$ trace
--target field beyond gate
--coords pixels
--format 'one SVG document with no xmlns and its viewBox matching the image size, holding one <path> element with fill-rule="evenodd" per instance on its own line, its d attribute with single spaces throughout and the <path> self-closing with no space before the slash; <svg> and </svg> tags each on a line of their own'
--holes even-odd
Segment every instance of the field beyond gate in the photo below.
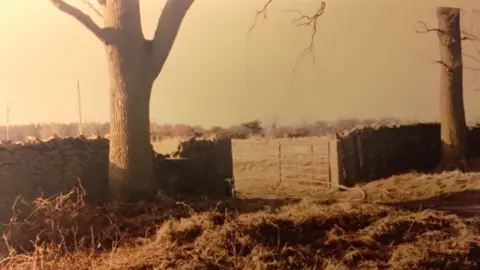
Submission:
<svg viewBox="0 0 480 270">
<path fill-rule="evenodd" d="M 281 139 L 260 139 L 232 140 L 232 151 L 234 167 L 234 174 L 236 182 L 236 186 L 240 191 L 262 186 L 268 186 L 280 184 L 303 186 L 318 185 L 327 186 L 331 182 L 332 174 L 331 175 L 332 166 L 337 157 L 336 150 L 332 146 L 336 141 L 329 137 L 311 137 L 309 138 Z"/>
</svg>

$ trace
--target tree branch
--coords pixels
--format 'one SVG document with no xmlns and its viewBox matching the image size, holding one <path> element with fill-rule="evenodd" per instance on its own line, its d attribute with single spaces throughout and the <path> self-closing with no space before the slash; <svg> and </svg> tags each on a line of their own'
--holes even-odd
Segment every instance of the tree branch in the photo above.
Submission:
<svg viewBox="0 0 480 270">
<path fill-rule="evenodd" d="M 174 43 L 181 25 L 181 24 L 194 1 L 195 0 L 167 0 L 163 10 L 158 21 L 156 30 L 152 41 L 151 42 L 152 64 L 154 71 L 154 75 L 158 76 L 164 65 L 169 55 Z"/>
<path fill-rule="evenodd" d="M 438 34 L 442 34 L 446 31 L 436 28 L 429 28 L 426 23 L 422 21 L 421 21 L 416 22 L 422 25 L 422 29 L 418 29 L 414 28 L 415 32 L 418 33 L 422 34 L 426 33 L 435 32 Z M 479 37 L 467 31 L 461 30 L 461 32 L 462 36 L 460 40 L 463 41 L 469 41 L 476 42 L 480 41 Z M 462 53 L 462 57 L 470 59 L 476 63 L 480 64 L 480 60 L 478 59 L 474 56 L 466 53 Z M 472 67 L 466 66 L 464 63 L 463 68 L 464 70 L 479 71 L 480 71 L 480 68 L 476 67 Z M 442 65 L 446 68 L 451 69 L 446 64 L 441 61 L 429 59 L 431 62 Z M 476 46 L 474 44 L 473 48 L 477 51 L 475 52 L 480 53 L 480 49 Z M 474 10 L 474 12 L 479 12 L 475 10 Z"/>
<path fill-rule="evenodd" d="M 477 63 L 480 64 L 480 60 L 475 57 L 472 55 L 466 53 L 462 53 L 462 56 L 468 58 Z"/>
<path fill-rule="evenodd" d="M 432 60 L 432 62 L 438 64 L 442 65 L 445 69 L 450 70 L 452 70 L 452 67 L 451 67 L 444 62 L 440 60 Z"/>
<path fill-rule="evenodd" d="M 417 29 L 414 27 L 415 32 L 421 34 L 432 32 L 441 33 L 445 32 L 444 31 L 438 28 L 429 28 L 425 22 L 421 21 L 417 21 L 418 24 L 421 24 L 423 29 Z"/>
<path fill-rule="evenodd" d="M 326 2 L 322 1 L 319 9 L 312 15 L 304 15 L 301 11 L 297 10 L 288 10 L 285 12 L 292 12 L 297 13 L 299 17 L 292 22 L 299 27 L 305 26 L 312 27 L 312 32 L 310 38 L 310 42 L 308 46 L 304 49 L 297 59 L 293 72 L 295 72 L 301 60 L 307 56 L 311 52 L 313 59 L 314 64 L 315 62 L 315 58 L 314 49 L 315 39 L 317 32 L 318 28 L 317 26 L 318 20 L 324 12 L 326 7 Z"/>
<path fill-rule="evenodd" d="M 109 43 L 106 37 L 104 29 L 98 26 L 92 19 L 92 18 L 80 10 L 67 3 L 62 0 L 50 0 L 52 4 L 56 7 L 61 11 L 73 17 L 82 24 L 89 30 L 99 39 L 105 44 Z"/>
<path fill-rule="evenodd" d="M 414 27 L 415 32 L 421 34 L 423 34 L 433 32 L 440 33 L 444 33 L 444 31 L 440 29 L 436 28 L 429 28 L 426 23 L 422 21 L 420 21 L 416 22 L 422 25 L 422 29 L 418 29 Z M 462 30 L 461 33 L 463 35 L 461 38 L 461 40 L 466 40 L 477 41 L 479 40 L 477 36 L 471 33 Z"/>
<path fill-rule="evenodd" d="M 476 35 L 466 31 L 462 30 L 461 32 L 463 36 L 461 39 L 461 40 L 478 41 L 479 41 L 479 39 Z"/>
<path fill-rule="evenodd" d="M 98 16 L 103 18 L 103 14 L 88 0 L 80 0 L 96 13 L 97 16 L 98 14 Z"/>
<path fill-rule="evenodd" d="M 259 19 L 262 14 L 265 20 L 267 19 L 267 8 L 272 4 L 273 0 L 267 0 L 262 8 L 256 11 L 255 19 L 254 22 L 249 29 L 247 33 L 247 35 L 249 35 L 257 25 Z"/>
<path fill-rule="evenodd" d="M 317 33 L 318 28 L 317 24 L 319 19 L 324 12 L 326 7 L 326 2 L 321 0 L 321 6 L 316 10 L 314 14 L 310 15 L 304 15 L 301 11 L 297 10 L 288 10 L 284 12 L 290 12 L 297 13 L 299 16 L 292 22 L 297 26 L 305 26 L 312 27 L 312 31 L 309 44 L 301 53 L 297 59 L 293 72 L 295 72 L 300 62 L 310 53 L 313 55 L 313 62 L 315 62 L 314 45 L 314 40 Z M 267 20 L 267 10 L 269 6 L 273 3 L 273 0 L 267 0 L 261 9 L 257 10 L 254 22 L 246 34 L 249 35 L 256 26 L 261 15 Z"/>
</svg>

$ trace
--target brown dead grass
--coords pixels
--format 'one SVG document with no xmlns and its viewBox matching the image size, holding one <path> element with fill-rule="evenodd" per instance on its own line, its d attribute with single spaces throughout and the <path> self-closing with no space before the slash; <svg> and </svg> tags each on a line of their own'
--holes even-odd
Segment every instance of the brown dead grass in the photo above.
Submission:
<svg viewBox="0 0 480 270">
<path fill-rule="evenodd" d="M 193 201 L 173 205 L 160 202 L 154 205 L 143 204 L 99 207 L 87 205 L 82 201 L 83 191 L 79 188 L 67 194 L 47 199 L 41 197 L 31 206 L 23 208 L 23 212 L 4 229 L 1 269 L 480 269 L 480 218 L 440 210 L 404 207 L 410 203 L 442 201 L 436 196 L 448 196 L 450 205 L 466 197 L 457 194 L 478 190 L 478 176 L 452 175 L 443 178 L 427 179 L 423 176 L 413 174 L 389 179 L 365 185 L 368 196 L 364 203 L 349 203 L 349 196 L 355 196 L 354 192 L 323 193 L 320 198 L 312 196 L 299 200 L 244 198 L 225 202 Z M 398 187 L 409 187 L 411 191 L 399 190 Z M 441 192 L 439 188 L 446 188 L 448 192 Z"/>
</svg>

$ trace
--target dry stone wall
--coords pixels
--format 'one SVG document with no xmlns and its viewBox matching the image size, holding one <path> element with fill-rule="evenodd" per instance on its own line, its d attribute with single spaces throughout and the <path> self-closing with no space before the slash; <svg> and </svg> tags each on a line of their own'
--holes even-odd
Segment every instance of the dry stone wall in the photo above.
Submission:
<svg viewBox="0 0 480 270">
<path fill-rule="evenodd" d="M 161 157 L 156 161 L 156 174 L 162 190 L 174 195 L 178 194 L 191 196 L 196 195 L 204 195 L 214 197 L 225 195 L 226 189 L 224 178 L 233 177 L 232 144 L 230 139 L 194 139 L 181 142 L 177 151 L 172 154 L 172 158 L 168 159 Z"/>
<path fill-rule="evenodd" d="M 357 128 L 341 135 L 341 150 L 344 178 L 345 184 L 350 184 L 377 179 L 411 171 L 431 171 L 439 164 L 441 156 L 440 125 L 436 123 L 427 123 L 414 125 L 394 126 L 368 127 Z M 469 154 L 471 158 L 477 158 L 480 153 L 480 127 L 471 127 L 469 130 Z"/>
<path fill-rule="evenodd" d="M 0 145 L 0 220 L 10 213 L 11 207 L 17 196 L 21 196 L 28 202 L 41 195 L 50 196 L 62 192 L 67 192 L 80 183 L 87 192 L 87 200 L 98 203 L 104 196 L 106 189 L 108 161 L 108 140 L 101 138 L 90 140 L 83 138 L 54 138 L 44 142 L 40 142 L 24 144 Z"/>
<path fill-rule="evenodd" d="M 18 196 L 22 196 L 28 202 L 42 195 L 49 196 L 63 192 L 67 192 L 80 183 L 86 191 L 86 200 L 91 203 L 103 203 L 107 197 L 108 155 L 108 139 L 102 138 L 88 139 L 84 137 L 76 138 L 53 138 L 45 142 L 37 142 L 21 144 L 0 145 L 0 221 L 10 217 L 12 205 Z M 179 149 L 178 156 L 184 157 L 183 159 L 169 158 L 156 154 L 154 158 L 156 171 L 156 176 L 160 186 L 171 196 L 184 195 L 203 195 L 216 196 L 223 195 L 225 190 L 223 176 L 231 176 L 233 170 L 226 157 L 230 154 L 231 161 L 231 148 L 229 151 L 229 141 L 193 140 L 185 143 L 187 150 Z"/>
</svg>

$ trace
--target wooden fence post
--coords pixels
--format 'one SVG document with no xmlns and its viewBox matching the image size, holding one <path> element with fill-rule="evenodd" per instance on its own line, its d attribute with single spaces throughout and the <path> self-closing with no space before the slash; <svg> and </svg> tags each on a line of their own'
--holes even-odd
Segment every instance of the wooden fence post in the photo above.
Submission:
<svg viewBox="0 0 480 270">
<path fill-rule="evenodd" d="M 315 179 L 315 161 L 314 150 L 314 146 L 312 143 L 310 146 L 311 162 L 311 180 L 314 181 Z"/>
<path fill-rule="evenodd" d="M 343 160 L 341 148 L 341 138 L 336 133 L 333 139 L 329 141 L 329 159 L 330 181 L 331 185 L 332 183 L 332 188 L 338 189 L 338 185 L 345 185 L 345 180 L 343 172 Z"/>
<path fill-rule="evenodd" d="M 278 157 L 279 179 L 279 183 L 282 183 L 282 144 L 279 144 L 278 149 Z"/>
</svg>

